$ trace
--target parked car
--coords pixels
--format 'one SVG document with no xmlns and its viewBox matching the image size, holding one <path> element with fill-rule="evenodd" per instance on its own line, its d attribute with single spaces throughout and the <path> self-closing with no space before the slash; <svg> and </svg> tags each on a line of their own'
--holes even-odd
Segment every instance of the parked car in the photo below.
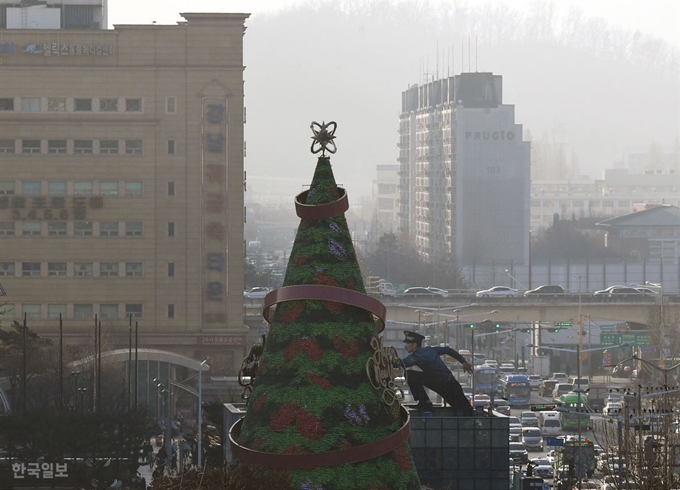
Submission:
<svg viewBox="0 0 680 490">
<path fill-rule="evenodd" d="M 528 378 L 532 389 L 538 389 L 542 380 L 540 375 L 529 375 Z"/>
<path fill-rule="evenodd" d="M 521 441 L 524 445 L 527 450 L 534 449 L 542 452 L 544 446 L 542 433 L 540 429 L 536 427 L 529 427 L 522 429 Z"/>
<path fill-rule="evenodd" d="M 564 287 L 557 285 L 543 285 L 533 289 L 529 290 L 524 293 L 524 296 L 535 295 L 549 295 L 564 294 Z"/>
<path fill-rule="evenodd" d="M 549 379 L 547 380 L 543 380 L 540 384 L 538 390 L 540 396 L 547 397 L 552 397 L 552 392 L 555 386 L 559 381 L 555 379 Z"/>
<path fill-rule="evenodd" d="M 524 445 L 520 442 L 510 442 L 509 454 L 512 459 L 517 463 L 521 463 L 526 464 L 528 461 L 528 453 Z"/>
<path fill-rule="evenodd" d="M 521 293 L 516 289 L 505 286 L 494 286 L 494 287 L 484 290 L 479 291 L 476 293 L 476 297 L 512 297 L 517 296 Z"/>
<path fill-rule="evenodd" d="M 524 428 L 529 427 L 538 427 L 539 424 L 538 419 L 536 412 L 528 411 L 522 411 L 520 415 L 520 420 Z"/>
<path fill-rule="evenodd" d="M 249 290 L 244 291 L 244 299 L 262 299 L 272 290 L 267 287 L 254 287 Z"/>
</svg>

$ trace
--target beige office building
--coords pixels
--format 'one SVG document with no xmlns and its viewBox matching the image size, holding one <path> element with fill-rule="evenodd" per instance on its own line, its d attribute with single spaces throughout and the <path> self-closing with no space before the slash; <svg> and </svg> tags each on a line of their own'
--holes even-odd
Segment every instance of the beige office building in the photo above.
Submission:
<svg viewBox="0 0 680 490">
<path fill-rule="evenodd" d="M 128 347 L 129 320 L 139 328 L 139 345 L 173 351 L 196 358 L 210 354 L 213 373 L 233 374 L 245 352 L 248 334 L 243 325 L 243 156 L 244 140 L 243 41 L 247 14 L 190 13 L 177 25 L 121 25 L 109 30 L 0 28 L 0 282 L 6 292 L 0 318 L 3 326 L 26 317 L 30 329 L 56 338 L 61 316 L 67 340 L 91 343 L 96 319 L 101 321 L 105 349 Z"/>
</svg>

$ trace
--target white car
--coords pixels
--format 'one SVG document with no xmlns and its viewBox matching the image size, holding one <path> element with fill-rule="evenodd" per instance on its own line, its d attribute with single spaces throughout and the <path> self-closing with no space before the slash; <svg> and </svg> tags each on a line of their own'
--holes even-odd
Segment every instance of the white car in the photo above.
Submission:
<svg viewBox="0 0 680 490">
<path fill-rule="evenodd" d="M 623 414 L 623 404 L 620 402 L 609 402 L 604 406 L 603 411 L 603 416 L 614 417 L 619 416 Z"/>
<path fill-rule="evenodd" d="M 528 377 L 530 385 L 532 390 L 534 389 L 538 389 L 540 385 L 542 379 L 540 375 L 529 375 Z"/>
<path fill-rule="evenodd" d="M 438 297 L 447 297 L 448 293 L 442 289 L 430 287 L 410 287 L 401 294 L 404 296 L 415 296 L 435 298 Z"/>
<path fill-rule="evenodd" d="M 244 292 L 244 299 L 262 299 L 272 290 L 267 287 L 254 287 L 249 290 Z"/>
<path fill-rule="evenodd" d="M 511 441 L 520 441 L 522 432 L 522 425 L 518 417 L 514 416 L 509 417 L 509 433 L 510 433 L 509 437 Z"/>
<path fill-rule="evenodd" d="M 538 418 L 535 412 L 529 411 L 522 411 L 520 415 L 520 420 L 523 427 L 538 427 L 539 423 Z"/>
<path fill-rule="evenodd" d="M 491 400 L 489 396 L 485 394 L 476 394 L 474 397 L 473 407 L 480 407 L 484 408 L 490 406 L 491 402 Z"/>
<path fill-rule="evenodd" d="M 520 292 L 516 289 L 504 286 L 494 286 L 494 287 L 484 290 L 479 291 L 476 293 L 476 297 L 510 297 L 519 296 Z"/>
</svg>

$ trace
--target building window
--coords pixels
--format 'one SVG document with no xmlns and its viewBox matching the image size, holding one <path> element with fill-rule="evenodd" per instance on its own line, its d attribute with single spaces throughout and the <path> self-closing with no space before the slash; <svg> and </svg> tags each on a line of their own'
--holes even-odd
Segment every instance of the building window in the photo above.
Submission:
<svg viewBox="0 0 680 490">
<path fill-rule="evenodd" d="M 0 223 L 0 236 L 14 236 L 15 234 L 15 225 L 13 221 L 3 221 L 1 222 Z"/>
<path fill-rule="evenodd" d="M 14 154 L 15 152 L 15 144 L 14 140 L 10 139 L 0 139 L 0 153 L 5 154 Z"/>
<path fill-rule="evenodd" d="M 166 113 L 171 114 L 176 114 L 176 97 L 166 97 Z"/>
<path fill-rule="evenodd" d="M 100 112 L 118 112 L 118 98 L 99 98 L 99 108 Z"/>
<path fill-rule="evenodd" d="M 66 276 L 67 272 L 67 262 L 48 262 L 48 276 Z"/>
<path fill-rule="evenodd" d="M 74 262 L 74 275 L 77 277 L 93 277 L 93 262 Z"/>
<path fill-rule="evenodd" d="M 0 276 L 15 276 L 15 263 L 13 262 L 0 262 Z"/>
<path fill-rule="evenodd" d="M 79 112 L 92 112 L 92 98 L 74 98 L 74 111 Z"/>
<path fill-rule="evenodd" d="M 142 236 L 143 225 L 141 221 L 137 221 L 133 222 L 125 222 L 125 236 Z"/>
<path fill-rule="evenodd" d="M 100 276 L 105 277 L 119 277 L 119 266 L 118 262 L 100 262 Z"/>
<path fill-rule="evenodd" d="M 115 221 L 111 222 L 100 222 L 100 236 L 119 236 L 119 226 L 118 222 Z"/>
<path fill-rule="evenodd" d="M 175 263 L 173 262 L 169 262 L 167 265 L 167 273 L 168 277 L 174 277 L 175 275 Z"/>
<path fill-rule="evenodd" d="M 0 195 L 13 195 L 15 192 L 15 186 L 14 182 L 10 181 L 0 181 Z"/>
<path fill-rule="evenodd" d="M 125 140 L 125 153 L 128 154 L 141 155 L 143 152 L 143 145 L 142 140 Z"/>
<path fill-rule="evenodd" d="M 32 140 L 22 140 L 22 153 L 27 154 L 39 154 L 41 151 L 41 142 L 38 138 L 38 140 L 30 139 Z"/>
<path fill-rule="evenodd" d="M 93 318 L 93 304 L 74 304 L 74 319 L 86 319 Z"/>
<path fill-rule="evenodd" d="M 48 140 L 48 154 L 66 154 L 67 150 L 67 140 Z"/>
<path fill-rule="evenodd" d="M 93 222 L 89 221 L 76 221 L 74 224 L 74 236 L 93 236 Z"/>
<path fill-rule="evenodd" d="M 141 112 L 142 110 L 142 99 L 140 98 L 129 98 L 125 99 L 125 111 L 128 112 Z"/>
<path fill-rule="evenodd" d="M 60 97 L 48 97 L 47 102 L 48 107 L 47 108 L 48 112 L 66 112 L 66 98 Z"/>
<path fill-rule="evenodd" d="M 22 112 L 41 112 L 40 103 L 40 97 L 21 97 L 21 108 Z"/>
<path fill-rule="evenodd" d="M 37 196 L 41 195 L 41 181 L 24 181 L 21 183 L 22 189 L 22 194 L 26 196 Z"/>
<path fill-rule="evenodd" d="M 119 318 L 119 304 L 100 304 L 99 309 L 99 317 L 103 319 L 115 319 Z"/>
<path fill-rule="evenodd" d="M 48 195 L 55 196 L 65 196 L 67 192 L 67 183 L 64 181 L 57 181 L 55 182 L 48 182 L 47 187 Z"/>
<path fill-rule="evenodd" d="M 175 317 L 175 305 L 173 304 L 168 304 L 167 307 L 167 315 L 169 319 L 174 319 Z"/>
<path fill-rule="evenodd" d="M 74 184 L 74 195 L 79 196 L 91 196 L 93 193 L 93 182 L 89 181 L 75 181 Z"/>
<path fill-rule="evenodd" d="M 176 146 L 174 138 L 170 140 L 167 140 L 167 154 L 170 155 L 175 155 Z"/>
<path fill-rule="evenodd" d="M 48 304 L 48 319 L 58 319 L 66 317 L 66 304 Z"/>
<path fill-rule="evenodd" d="M 99 184 L 99 196 L 118 196 L 119 192 L 119 182 L 115 181 L 101 181 Z"/>
<path fill-rule="evenodd" d="M 22 316 L 26 318 L 41 318 L 41 304 L 23 304 L 22 307 Z"/>
<path fill-rule="evenodd" d="M 142 262 L 136 262 L 134 263 L 126 263 L 125 266 L 126 269 L 125 272 L 126 277 L 141 277 L 143 272 Z"/>
<path fill-rule="evenodd" d="M 48 227 L 48 236 L 67 236 L 67 223 L 64 221 L 49 221 L 47 225 Z"/>
<path fill-rule="evenodd" d="M 41 232 L 41 221 L 22 221 L 22 236 L 40 236 Z"/>
<path fill-rule="evenodd" d="M 0 98 L 0 111 L 14 111 L 14 98 Z"/>
<path fill-rule="evenodd" d="M 99 149 L 100 154 L 118 154 L 118 140 L 101 140 L 100 143 L 100 151 Z"/>
<path fill-rule="evenodd" d="M 126 318 L 133 318 L 137 319 L 142 318 L 142 304 L 138 303 L 132 304 L 125 304 Z"/>
<path fill-rule="evenodd" d="M 26 276 L 39 277 L 41 270 L 41 262 L 22 262 L 22 276 Z"/>
<path fill-rule="evenodd" d="M 175 222 L 168 222 L 167 225 L 167 231 L 168 237 L 174 237 L 175 235 Z"/>
<path fill-rule="evenodd" d="M 125 183 L 125 197 L 142 197 L 142 181 L 130 181 Z"/>
<path fill-rule="evenodd" d="M 175 182 L 173 181 L 169 181 L 167 184 L 167 193 L 169 197 L 174 197 L 175 195 Z"/>
<path fill-rule="evenodd" d="M 74 154 L 93 154 L 93 140 L 74 140 Z"/>
</svg>

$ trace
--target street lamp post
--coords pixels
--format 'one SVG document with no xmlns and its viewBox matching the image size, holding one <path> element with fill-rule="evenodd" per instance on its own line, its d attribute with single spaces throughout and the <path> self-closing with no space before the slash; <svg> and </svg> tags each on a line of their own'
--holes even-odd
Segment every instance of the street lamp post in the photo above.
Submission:
<svg viewBox="0 0 680 490">
<path fill-rule="evenodd" d="M 660 301 L 660 336 L 661 340 L 660 345 L 660 361 L 661 365 L 665 367 L 665 329 L 664 306 L 664 300 L 663 283 L 654 283 L 646 280 L 645 284 L 659 289 Z"/>
<path fill-rule="evenodd" d="M 211 358 L 207 357 L 200 363 L 199 370 L 198 410 L 198 448 L 197 465 L 199 469 L 202 467 L 202 414 L 203 416 L 202 407 L 202 375 L 203 367 Z"/>
</svg>

